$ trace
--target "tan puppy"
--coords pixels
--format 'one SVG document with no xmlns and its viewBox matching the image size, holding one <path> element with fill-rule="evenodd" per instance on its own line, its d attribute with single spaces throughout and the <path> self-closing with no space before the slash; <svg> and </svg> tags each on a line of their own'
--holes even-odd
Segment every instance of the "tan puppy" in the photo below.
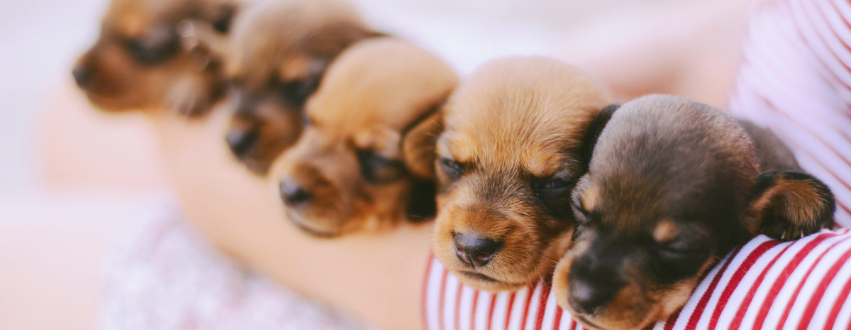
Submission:
<svg viewBox="0 0 851 330">
<path fill-rule="evenodd" d="M 568 247 L 573 226 L 573 216 L 568 203 L 574 183 L 585 173 L 585 146 L 583 139 L 592 120 L 601 109 L 613 103 L 613 98 L 603 85 L 585 72 L 554 60 L 539 58 L 509 58 L 490 62 L 479 69 L 453 95 L 444 109 L 445 129 L 437 142 L 439 188 L 436 233 L 433 248 L 437 258 L 466 284 L 489 291 L 517 289 L 535 283 L 550 272 Z"/>
<path fill-rule="evenodd" d="M 133 109 L 159 109 L 164 107 L 173 108 L 187 115 L 203 114 L 222 94 L 223 86 L 217 61 L 205 53 L 193 53 L 182 46 L 177 26 L 181 20 L 189 18 L 203 21 L 212 25 L 218 33 L 228 32 L 231 19 L 239 4 L 232 0 L 113 0 L 102 21 L 100 37 L 94 46 L 79 58 L 73 70 L 73 75 L 77 83 L 86 93 L 90 101 L 103 110 L 118 111 Z"/>
<path fill-rule="evenodd" d="M 262 3 L 246 9 L 238 15 L 227 40 L 222 40 L 208 24 L 194 22 L 193 29 L 201 43 L 217 52 L 224 53 L 226 74 L 229 79 L 235 109 L 226 138 L 231 151 L 255 173 L 265 174 L 274 158 L 283 150 L 293 144 L 301 133 L 302 110 L 307 97 L 315 92 L 326 69 L 338 54 L 355 42 L 377 35 L 365 26 L 357 12 L 346 0 L 277 0 Z"/>
<path fill-rule="evenodd" d="M 613 112 L 600 114 L 611 117 L 594 147 L 588 173 L 577 183 L 572 200 L 576 221 L 573 245 L 558 265 L 553 278 L 555 292 L 559 305 L 570 310 L 574 318 L 590 329 L 640 329 L 656 321 L 664 320 L 685 304 L 691 293 L 709 269 L 735 247 L 761 232 L 778 239 L 795 239 L 831 226 L 835 204 L 830 190 L 816 178 L 802 172 L 789 151 L 773 134 L 746 121 L 738 121 L 726 114 L 701 103 L 673 96 L 651 95 L 628 102 Z"/>
<path fill-rule="evenodd" d="M 388 38 L 378 38 L 360 42 L 345 51 L 332 63 L 317 92 L 306 104 L 307 125 L 300 139 L 274 166 L 280 195 L 286 205 L 289 219 L 307 232 L 321 236 L 335 236 L 361 229 L 376 229 L 394 224 L 400 219 L 422 220 L 434 215 L 434 185 L 432 181 L 434 158 L 433 135 L 424 134 L 439 125 L 437 109 L 457 84 L 457 76 L 445 63 L 433 55 L 404 41 Z"/>
</svg>

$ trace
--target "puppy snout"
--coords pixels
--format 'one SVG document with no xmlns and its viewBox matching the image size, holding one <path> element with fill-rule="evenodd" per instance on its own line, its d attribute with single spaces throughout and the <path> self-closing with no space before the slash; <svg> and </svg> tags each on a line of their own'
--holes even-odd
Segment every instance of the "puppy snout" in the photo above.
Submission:
<svg viewBox="0 0 851 330">
<path fill-rule="evenodd" d="M 605 286 L 595 285 L 588 281 L 584 280 L 574 280 L 570 282 L 569 303 L 577 310 L 585 314 L 591 314 L 600 307 L 609 302 L 617 291 L 617 289 L 610 286 Z"/>
<path fill-rule="evenodd" d="M 502 242 L 497 241 L 474 234 L 468 234 L 456 233 L 454 239 L 455 248 L 457 257 L 466 264 L 476 267 L 483 267 L 490 261 L 502 245 Z"/>
<path fill-rule="evenodd" d="M 226 141 L 233 154 L 241 158 L 246 156 L 254 150 L 259 140 L 259 133 L 253 129 L 231 129 L 226 136 Z"/>
<path fill-rule="evenodd" d="M 285 178 L 280 181 L 279 189 L 281 197 L 285 204 L 291 207 L 296 207 L 308 203 L 313 197 L 311 193 L 305 187 L 295 180 L 291 178 Z"/>
<path fill-rule="evenodd" d="M 80 88 L 86 88 L 91 85 L 93 73 L 83 65 L 77 65 L 72 69 L 72 74 L 77 84 Z"/>
</svg>

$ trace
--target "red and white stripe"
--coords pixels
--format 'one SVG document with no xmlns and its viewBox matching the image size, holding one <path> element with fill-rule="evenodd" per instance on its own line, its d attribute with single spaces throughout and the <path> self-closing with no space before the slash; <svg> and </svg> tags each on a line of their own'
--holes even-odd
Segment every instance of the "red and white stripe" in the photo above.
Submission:
<svg viewBox="0 0 851 330">
<path fill-rule="evenodd" d="M 743 58 L 731 96 L 730 107 L 733 113 L 752 120 L 772 130 L 792 149 L 803 168 L 829 185 L 837 200 L 836 223 L 842 227 L 851 227 L 851 2 L 837 0 L 775 0 L 764 3 L 752 14 L 743 48 Z M 779 242 L 760 236 L 730 254 L 705 277 L 682 310 L 668 320 L 649 327 L 656 330 L 703 329 L 851 329 L 851 254 L 851 228 L 824 232 L 793 242 Z M 432 257 L 424 286 L 423 305 L 425 328 L 430 330 L 505 329 L 581 329 L 566 311 L 557 306 L 547 283 L 514 292 L 491 294 L 464 286 Z"/>
<path fill-rule="evenodd" d="M 851 329 L 851 249 L 851 228 L 834 231 L 826 231 L 792 242 L 783 242 L 759 236 L 726 257 L 704 278 L 682 310 L 665 322 L 660 322 L 648 328 L 659 330 L 705 329 Z M 425 330 L 490 330 L 494 329 L 533 330 L 582 329 L 571 317 L 569 312 L 557 306 L 549 284 L 543 283 L 514 292 L 490 293 L 476 290 L 464 285 L 436 260 L 432 257 L 424 286 L 423 307 Z"/>
<path fill-rule="evenodd" d="M 837 201 L 836 223 L 843 227 L 851 227 L 851 5 L 848 1 L 832 0 L 777 0 L 764 3 L 750 17 L 747 37 L 743 46 L 743 57 L 731 95 L 730 108 L 733 113 L 752 120 L 772 130 L 792 149 L 803 168 L 823 181 L 832 189 Z"/>
</svg>

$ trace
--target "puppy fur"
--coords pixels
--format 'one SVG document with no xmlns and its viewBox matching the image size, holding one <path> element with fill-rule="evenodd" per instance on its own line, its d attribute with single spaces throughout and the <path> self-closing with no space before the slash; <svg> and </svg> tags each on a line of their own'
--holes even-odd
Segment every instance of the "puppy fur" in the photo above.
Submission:
<svg viewBox="0 0 851 330">
<path fill-rule="evenodd" d="M 216 59 L 206 54 L 195 53 L 183 47 L 177 26 L 183 19 L 193 19 L 206 22 L 214 26 L 217 33 L 227 33 L 232 17 L 240 4 L 231 0 L 112 0 L 101 23 L 101 33 L 95 45 L 79 58 L 73 69 L 73 75 L 77 83 L 94 105 L 106 111 L 121 111 L 133 109 L 154 109 L 171 108 L 187 115 L 203 114 L 224 93 L 220 67 Z"/>
<path fill-rule="evenodd" d="M 431 218 L 435 211 L 433 172 L 434 157 L 433 138 L 426 133 L 437 129 L 440 125 L 437 109 L 457 85 L 457 76 L 444 62 L 424 50 L 403 41 L 390 38 L 377 38 L 360 42 L 346 50 L 330 66 L 317 91 L 306 104 L 307 123 L 299 141 L 274 163 L 274 177 L 279 178 L 278 191 L 287 208 L 288 218 L 307 232 L 319 236 L 332 237 L 360 230 L 378 230 L 392 225 L 405 217 L 418 221 Z"/>
<path fill-rule="evenodd" d="M 574 184 L 585 172 L 586 156 L 584 138 L 591 122 L 600 110 L 615 101 L 610 93 L 600 82 L 581 70 L 554 60 L 530 57 L 499 59 L 482 66 L 452 96 L 444 109 L 445 130 L 437 140 L 438 212 L 433 250 L 437 258 L 466 284 L 483 290 L 494 291 L 518 289 L 537 282 L 550 272 L 569 246 L 574 217 L 569 207 L 570 193 Z"/>
<path fill-rule="evenodd" d="M 593 150 L 588 172 L 576 185 L 572 201 L 576 222 L 572 246 L 558 264 L 553 278 L 556 297 L 561 306 L 570 310 L 576 320 L 591 329 L 638 329 L 667 318 L 686 303 L 690 294 L 708 270 L 736 246 L 745 242 L 761 231 L 777 239 L 795 239 L 832 225 L 834 202 L 829 189 L 818 180 L 802 172 L 789 151 L 773 134 L 748 122 L 738 121 L 726 114 L 698 102 L 672 96 L 652 95 L 628 102 L 607 116 L 611 118 L 601 131 Z M 771 170 L 762 173 L 763 166 Z"/>
<path fill-rule="evenodd" d="M 197 34 L 212 49 L 225 49 L 225 71 L 229 80 L 235 108 L 226 137 L 226 141 L 234 155 L 255 173 L 264 175 L 277 155 L 296 141 L 301 132 L 303 106 L 308 96 L 315 92 L 328 65 L 346 48 L 359 41 L 377 35 L 365 26 L 355 9 L 348 2 L 340 0 L 279 0 L 262 3 L 247 9 L 236 18 L 227 46 L 217 46 L 216 34 L 208 32 Z M 204 25 L 195 30 L 204 32 Z"/>
</svg>

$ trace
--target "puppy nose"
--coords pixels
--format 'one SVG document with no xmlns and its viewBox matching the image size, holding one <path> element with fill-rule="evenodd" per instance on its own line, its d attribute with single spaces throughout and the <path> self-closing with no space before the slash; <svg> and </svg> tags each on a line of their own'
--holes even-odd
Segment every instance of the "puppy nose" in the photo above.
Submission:
<svg viewBox="0 0 851 330">
<path fill-rule="evenodd" d="M 570 281 L 569 292 L 569 302 L 575 309 L 585 314 L 590 314 L 603 305 L 610 301 L 618 290 L 616 286 L 603 286 L 595 285 L 585 280 L 574 279 Z"/>
<path fill-rule="evenodd" d="M 90 85 L 92 76 L 91 72 L 81 65 L 73 67 L 72 73 L 75 80 L 78 86 L 82 88 L 86 88 Z"/>
<path fill-rule="evenodd" d="M 226 141 L 233 154 L 241 158 L 251 153 L 256 146 L 259 139 L 259 134 L 254 130 L 231 129 L 226 136 Z"/>
<path fill-rule="evenodd" d="M 501 242 L 496 241 L 473 234 L 467 235 L 460 233 L 455 234 L 454 242 L 456 249 L 456 254 L 459 259 L 466 264 L 478 267 L 482 267 L 486 265 L 501 246 Z"/>
<path fill-rule="evenodd" d="M 281 179 L 279 188 L 281 197 L 286 205 L 293 207 L 301 205 L 306 203 L 312 199 L 312 195 L 296 181 L 290 178 Z"/>
</svg>

